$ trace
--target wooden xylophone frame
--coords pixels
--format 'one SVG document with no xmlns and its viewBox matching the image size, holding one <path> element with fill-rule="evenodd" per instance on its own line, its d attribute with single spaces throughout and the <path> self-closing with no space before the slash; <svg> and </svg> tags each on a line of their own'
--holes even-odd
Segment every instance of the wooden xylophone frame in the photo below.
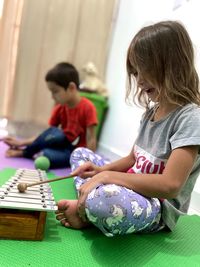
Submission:
<svg viewBox="0 0 200 267">
<path fill-rule="evenodd" d="M 41 211 L 26 211 L 11 209 L 0 209 L 0 237 L 3 238 L 9 239 L 26 240 L 42 240 L 44 236 L 44 233 L 46 221 L 46 216 L 47 212 Z"/>
<path fill-rule="evenodd" d="M 57 207 L 52 194 L 50 186 L 47 182 L 44 187 L 45 193 L 41 193 L 47 198 L 48 198 L 46 204 L 42 199 L 43 202 L 37 205 L 33 204 L 21 203 L 21 196 L 25 198 L 24 193 L 20 193 L 16 192 L 16 187 L 19 182 L 31 182 L 29 181 L 35 182 L 43 180 L 46 180 L 46 174 L 44 171 L 40 171 L 23 169 L 19 169 L 16 173 L 4 186 L 0 187 L 0 238 L 8 239 L 27 240 L 42 240 L 44 236 L 47 212 L 57 210 Z M 35 194 L 37 196 L 39 189 L 40 191 L 41 186 L 35 186 L 33 189 L 31 188 L 27 190 L 27 195 Z M 8 190 L 11 194 L 17 195 L 16 199 L 19 199 L 19 203 L 11 203 Z M 26 172 L 31 172 L 32 177 L 24 178 L 23 173 L 28 173 Z M 52 195 L 51 201 L 49 199 Z M 48 189 L 46 194 L 46 188 Z M 38 202 L 38 199 L 34 201 Z"/>
</svg>

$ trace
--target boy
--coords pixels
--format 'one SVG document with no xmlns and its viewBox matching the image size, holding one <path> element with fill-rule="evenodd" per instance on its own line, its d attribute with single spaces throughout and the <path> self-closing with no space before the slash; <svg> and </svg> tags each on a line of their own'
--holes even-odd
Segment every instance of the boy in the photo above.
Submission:
<svg viewBox="0 0 200 267">
<path fill-rule="evenodd" d="M 36 153 L 45 156 L 50 160 L 51 168 L 69 167 L 69 161 L 70 155 L 74 148 L 79 147 L 87 147 L 94 151 L 96 148 L 96 138 L 95 127 L 97 124 L 97 118 L 95 106 L 87 99 L 80 96 L 78 89 L 79 87 L 79 76 L 78 72 L 72 64 L 63 62 L 58 64 L 47 72 L 45 79 L 48 89 L 49 89 L 56 104 L 52 112 L 49 122 L 50 127 L 36 138 L 34 137 L 24 140 L 19 140 L 12 137 L 7 137 L 3 141 L 11 147 L 6 152 L 6 157 L 21 157 L 32 158 Z"/>
</svg>

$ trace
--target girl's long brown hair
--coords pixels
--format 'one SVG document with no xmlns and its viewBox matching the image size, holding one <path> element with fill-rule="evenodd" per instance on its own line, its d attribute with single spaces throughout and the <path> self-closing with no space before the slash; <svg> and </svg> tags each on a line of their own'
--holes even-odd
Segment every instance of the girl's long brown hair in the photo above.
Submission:
<svg viewBox="0 0 200 267">
<path fill-rule="evenodd" d="M 181 106 L 191 103 L 195 103 L 200 106 L 199 78 L 194 65 L 194 51 L 192 43 L 188 33 L 183 25 L 176 21 L 164 21 L 143 28 L 135 35 L 128 49 L 127 58 L 128 88 L 127 87 L 126 98 L 127 100 L 133 88 L 135 81 L 134 74 L 139 70 L 142 75 L 145 79 L 147 81 L 159 90 L 159 96 L 169 102 Z M 133 96 L 134 102 L 138 101 L 140 105 L 149 108 L 149 100 L 146 95 L 142 93 L 140 89 L 137 86 Z"/>
</svg>

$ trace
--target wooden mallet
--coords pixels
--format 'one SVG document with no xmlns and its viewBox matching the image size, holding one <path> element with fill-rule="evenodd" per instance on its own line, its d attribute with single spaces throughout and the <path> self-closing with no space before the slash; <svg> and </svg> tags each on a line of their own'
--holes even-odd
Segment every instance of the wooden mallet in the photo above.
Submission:
<svg viewBox="0 0 200 267">
<path fill-rule="evenodd" d="M 62 177 L 60 177 L 53 179 L 43 181 L 34 183 L 29 183 L 31 184 L 25 183 L 19 183 L 17 186 L 18 189 L 20 193 L 24 193 L 28 187 L 30 187 L 43 184 L 52 182 L 61 180 L 71 178 L 73 178 L 75 175 L 71 173 L 70 175 Z"/>
</svg>

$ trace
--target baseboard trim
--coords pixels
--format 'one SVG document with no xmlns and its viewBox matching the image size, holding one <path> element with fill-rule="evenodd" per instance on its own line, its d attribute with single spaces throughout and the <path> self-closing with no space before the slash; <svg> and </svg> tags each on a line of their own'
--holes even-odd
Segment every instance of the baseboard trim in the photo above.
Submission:
<svg viewBox="0 0 200 267">
<path fill-rule="evenodd" d="M 200 204 L 199 206 L 200 200 L 200 193 L 194 190 L 193 191 L 191 197 L 190 208 L 193 210 L 197 211 L 197 213 L 200 213 Z"/>
<path fill-rule="evenodd" d="M 125 156 L 122 152 L 112 147 L 106 145 L 100 142 L 99 141 L 98 148 L 98 152 L 104 155 L 105 155 L 105 157 L 110 159 L 112 161 L 119 159 L 120 159 L 120 158 Z"/>
</svg>

